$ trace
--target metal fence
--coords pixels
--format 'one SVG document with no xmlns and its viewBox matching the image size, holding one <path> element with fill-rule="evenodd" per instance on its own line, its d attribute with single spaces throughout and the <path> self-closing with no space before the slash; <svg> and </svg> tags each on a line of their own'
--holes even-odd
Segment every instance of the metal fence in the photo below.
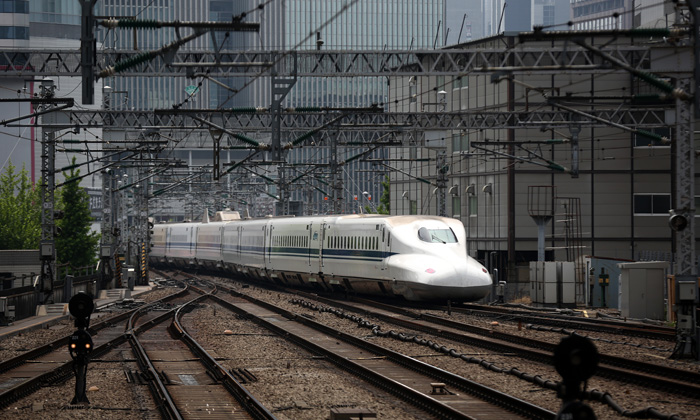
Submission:
<svg viewBox="0 0 700 420">
<path fill-rule="evenodd" d="M 8 288 L 0 289 L 0 323 L 27 318 L 36 315 L 36 306 L 40 304 L 36 280 L 37 276 L 32 274 L 23 276 L 3 279 L 3 285 L 12 285 Z M 53 292 L 50 299 L 55 303 L 67 303 L 74 294 L 82 292 L 95 296 L 98 284 L 99 274 L 94 267 L 87 267 L 73 268 L 67 265 L 57 266 L 58 280 L 53 283 Z"/>
</svg>

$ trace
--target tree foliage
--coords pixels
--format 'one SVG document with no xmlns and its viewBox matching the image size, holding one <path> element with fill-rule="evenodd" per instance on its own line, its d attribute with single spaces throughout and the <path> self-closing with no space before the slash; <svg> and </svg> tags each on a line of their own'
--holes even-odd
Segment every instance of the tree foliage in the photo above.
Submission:
<svg viewBox="0 0 700 420">
<path fill-rule="evenodd" d="M 376 209 L 376 213 L 385 215 L 390 215 L 390 179 L 388 175 L 386 175 L 384 180 L 381 182 L 383 189 L 382 194 L 380 198 L 380 203 Z M 365 206 L 365 211 L 368 213 L 375 213 L 375 211 L 369 206 Z"/>
<path fill-rule="evenodd" d="M 18 174 L 11 162 L 0 176 L 0 249 L 38 249 L 41 236 L 41 204 L 39 188 L 33 185 L 24 166 Z"/>
<path fill-rule="evenodd" d="M 97 253 L 100 235 L 90 230 L 92 219 L 89 204 L 89 196 L 79 185 L 79 177 L 80 171 L 74 168 L 68 173 L 64 173 L 66 181 L 60 191 L 59 207 L 64 213 L 63 218 L 56 221 L 56 225 L 60 229 L 60 233 L 56 238 L 57 259 L 59 263 L 67 263 L 74 267 L 81 267 L 93 265 L 97 262 Z M 75 157 L 71 163 L 75 164 Z"/>
</svg>

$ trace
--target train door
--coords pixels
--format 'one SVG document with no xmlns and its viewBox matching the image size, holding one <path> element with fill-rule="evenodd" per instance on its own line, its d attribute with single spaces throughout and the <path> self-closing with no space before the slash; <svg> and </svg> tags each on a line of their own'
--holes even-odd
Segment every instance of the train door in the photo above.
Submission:
<svg viewBox="0 0 700 420">
<path fill-rule="evenodd" d="M 237 257 L 237 262 L 240 263 L 241 259 L 241 252 L 242 242 L 243 228 L 242 226 L 238 226 L 237 229 L 236 250 L 235 252 Z"/>
<path fill-rule="evenodd" d="M 316 245 L 313 239 L 313 233 L 314 223 L 312 222 L 311 221 L 307 227 L 308 233 L 308 265 L 310 270 L 312 269 L 311 268 L 314 263 L 314 252 L 311 251 L 315 249 Z"/>
<path fill-rule="evenodd" d="M 170 239 L 171 233 L 171 229 L 170 227 L 166 227 L 165 230 L 165 238 L 164 251 L 165 251 L 164 255 L 168 255 L 168 252 L 171 246 Z"/>
<path fill-rule="evenodd" d="M 224 248 L 225 244 L 224 239 L 225 228 L 226 227 L 222 226 L 219 229 L 219 236 L 218 257 L 219 261 L 223 262 L 224 258 Z"/>
<path fill-rule="evenodd" d="M 380 250 L 382 258 L 381 261 L 381 270 L 387 270 L 387 261 L 389 254 L 390 232 L 386 224 L 381 226 Z"/>
<path fill-rule="evenodd" d="M 266 262 L 267 261 L 269 268 L 272 261 L 272 237 L 274 228 L 272 224 L 270 222 L 270 224 L 266 226 L 265 244 L 265 248 L 267 256 Z"/>
<path fill-rule="evenodd" d="M 324 242 L 327 224 L 325 223 L 320 223 L 319 226 L 319 272 L 323 272 L 324 263 L 323 252 L 324 246 Z"/>
<path fill-rule="evenodd" d="M 191 226 L 190 233 L 190 237 L 189 241 L 190 247 L 190 256 L 194 258 L 196 251 L 196 240 L 198 228 L 192 227 Z"/>
<path fill-rule="evenodd" d="M 323 223 L 315 223 L 311 222 L 309 225 L 309 272 L 321 272 L 323 267 L 322 258 L 322 231 Z"/>
</svg>

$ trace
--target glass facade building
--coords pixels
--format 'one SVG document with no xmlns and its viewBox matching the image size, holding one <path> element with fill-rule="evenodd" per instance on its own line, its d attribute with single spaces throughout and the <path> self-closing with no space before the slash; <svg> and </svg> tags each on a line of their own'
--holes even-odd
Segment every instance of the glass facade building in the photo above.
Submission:
<svg viewBox="0 0 700 420">
<path fill-rule="evenodd" d="M 369 0 L 352 3 L 343 11 L 344 2 L 330 2 L 322 0 L 288 0 L 278 5 L 284 33 L 282 50 L 396 50 L 441 48 L 445 45 L 446 0 Z M 366 107 L 377 104 L 386 108 L 389 87 L 386 78 L 354 77 L 312 78 L 299 78 L 282 105 L 288 107 Z M 341 167 L 344 191 L 341 208 L 343 212 L 359 212 L 366 207 L 373 208 L 377 205 L 382 192 L 381 182 L 385 177 L 384 167 L 360 161 L 354 161 Z M 292 201 L 316 203 L 311 212 L 324 214 L 333 208 L 321 192 L 314 190 L 312 186 L 328 189 L 323 180 L 309 180 L 292 191 Z M 293 164 L 329 162 L 331 153 L 329 143 L 336 140 L 331 133 L 319 140 L 322 145 L 291 150 L 288 160 Z M 269 82 L 255 85 L 254 98 L 269 104 Z M 367 148 L 340 147 L 338 151 L 338 160 L 342 161 L 367 150 Z M 275 42 L 280 41 L 277 35 L 269 32 L 267 27 L 262 34 L 266 49 L 275 49 Z M 379 149 L 367 158 L 374 159 L 386 158 L 389 152 Z M 332 174 L 324 173 L 326 183 Z"/>
<path fill-rule="evenodd" d="M 27 47 L 29 43 L 29 1 L 23 0 L 5 0 L 0 2 L 0 47 L 7 47 L 14 48 Z"/>
<path fill-rule="evenodd" d="M 369 0 L 344 2 L 321 0 L 280 0 L 269 2 L 258 0 L 225 1 L 217 0 L 97 0 L 95 16 L 130 17 L 163 21 L 230 21 L 231 17 L 247 11 L 246 21 L 260 23 L 260 32 L 231 32 L 227 38 L 222 31 L 211 37 L 208 33 L 181 47 L 180 51 L 221 49 L 282 51 L 317 49 L 321 40 L 320 50 L 393 50 L 442 48 L 445 41 L 445 0 Z M 117 75 L 99 82 L 111 87 L 110 108 L 118 110 L 135 109 L 206 108 L 253 106 L 268 108 L 271 104 L 271 82 L 269 78 L 260 78 L 242 90 L 238 90 L 251 81 L 241 78 L 217 78 L 218 82 L 229 89 L 201 78 L 169 77 L 121 77 Z M 317 106 L 326 107 L 365 107 L 386 102 L 388 91 L 386 78 L 346 77 L 327 78 L 300 78 L 283 102 L 283 107 Z M 67 39 L 77 43 L 80 37 L 80 3 L 73 0 L 36 0 L 26 9 L 31 15 L 31 34 L 45 40 L 52 39 L 51 44 Z M 98 26 L 96 33 L 99 50 L 155 50 L 177 39 L 173 28 L 149 29 L 106 29 Z M 354 202 L 354 196 L 380 198 L 383 175 L 366 163 L 354 162 L 342 168 L 346 203 Z M 332 134 L 313 138 L 315 144 L 292 150 L 287 158 L 290 163 L 327 164 Z M 309 202 L 309 183 L 318 186 L 316 181 L 301 182 L 304 187 L 292 191 L 293 200 Z M 194 146 L 184 146 L 192 164 L 208 164 L 210 157 L 194 158 L 200 155 Z M 321 192 L 315 189 L 311 201 L 318 204 L 313 212 L 326 211 L 328 203 Z M 342 148 L 338 152 L 339 161 L 358 154 L 367 148 Z M 200 90 L 188 99 L 186 87 L 201 84 Z M 230 151 L 220 158 L 223 164 L 231 159 Z M 241 132 L 257 139 L 266 135 Z M 376 151 L 370 158 L 382 157 L 384 152 Z M 179 32 L 184 36 L 192 32 L 186 27 Z M 288 135 L 282 132 L 282 142 L 288 141 Z M 354 204 L 345 206 L 344 211 L 351 211 Z M 101 104 L 102 97 L 95 96 L 96 104 Z"/>
</svg>

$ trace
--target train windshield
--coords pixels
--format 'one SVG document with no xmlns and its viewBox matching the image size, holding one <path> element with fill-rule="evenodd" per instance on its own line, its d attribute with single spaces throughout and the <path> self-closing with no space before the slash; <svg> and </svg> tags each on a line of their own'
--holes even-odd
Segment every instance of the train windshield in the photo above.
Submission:
<svg viewBox="0 0 700 420">
<path fill-rule="evenodd" d="M 457 239 L 454 233 L 451 228 L 445 229 L 430 229 L 423 227 L 418 230 L 419 239 L 425 242 L 438 243 L 457 243 Z"/>
</svg>

